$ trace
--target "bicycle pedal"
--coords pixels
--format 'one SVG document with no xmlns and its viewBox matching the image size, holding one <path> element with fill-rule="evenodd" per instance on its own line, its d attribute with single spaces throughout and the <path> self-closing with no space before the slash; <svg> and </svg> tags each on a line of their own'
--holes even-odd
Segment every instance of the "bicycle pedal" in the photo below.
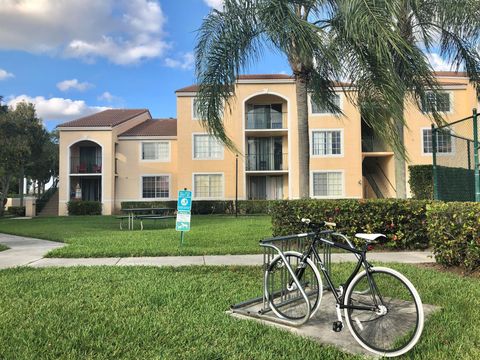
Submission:
<svg viewBox="0 0 480 360">
<path fill-rule="evenodd" d="M 338 332 L 342 331 L 343 327 L 343 322 L 339 321 L 334 321 L 333 324 L 333 330 L 334 332 Z"/>
</svg>

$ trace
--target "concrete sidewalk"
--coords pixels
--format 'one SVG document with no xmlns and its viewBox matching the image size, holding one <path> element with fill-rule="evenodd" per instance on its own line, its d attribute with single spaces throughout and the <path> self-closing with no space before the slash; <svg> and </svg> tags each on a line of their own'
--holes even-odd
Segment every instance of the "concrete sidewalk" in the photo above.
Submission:
<svg viewBox="0 0 480 360">
<path fill-rule="evenodd" d="M 66 266 L 94 266 L 98 265 L 121 266 L 134 266 L 138 265 L 151 266 L 180 266 L 203 265 L 224 265 L 257 266 L 263 264 L 263 255 L 259 254 L 253 255 L 221 255 L 187 256 L 141 257 L 131 257 L 123 258 L 119 257 L 103 258 L 46 258 L 42 257 L 49 251 L 66 245 L 64 244 L 43 240 L 4 234 L 0 234 L 0 243 L 7 245 L 10 249 L 0 253 L 0 269 L 19 266 L 43 267 Z M 375 252 L 369 253 L 368 260 L 382 262 L 422 263 L 435 262 L 433 255 L 427 251 L 411 251 L 407 252 Z M 342 254 L 332 254 L 332 262 L 355 261 L 355 257 L 351 254 L 340 253 Z"/>
</svg>

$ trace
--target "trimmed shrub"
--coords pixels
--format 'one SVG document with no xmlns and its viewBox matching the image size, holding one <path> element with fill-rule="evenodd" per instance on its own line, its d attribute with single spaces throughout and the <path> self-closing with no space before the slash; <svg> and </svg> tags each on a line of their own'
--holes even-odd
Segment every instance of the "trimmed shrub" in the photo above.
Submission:
<svg viewBox="0 0 480 360">
<path fill-rule="evenodd" d="M 19 217 L 21 217 L 25 216 L 25 207 L 19 206 L 11 206 L 10 208 L 9 206 L 7 210 L 9 214 Z"/>
<path fill-rule="evenodd" d="M 413 165 L 409 167 L 409 183 L 412 194 L 414 199 L 423 200 L 421 199 L 432 200 L 434 196 L 433 181 L 433 165 Z"/>
<path fill-rule="evenodd" d="M 101 202 L 95 201 L 72 200 L 67 203 L 68 211 L 69 215 L 101 215 L 102 211 L 102 206 Z"/>
<path fill-rule="evenodd" d="M 301 222 L 301 218 L 310 218 L 314 221 L 335 221 L 339 230 L 352 237 L 356 232 L 376 232 L 385 234 L 389 240 L 385 246 L 392 249 L 423 249 L 429 247 L 426 225 L 426 207 L 429 201 L 387 199 L 389 200 L 295 200 L 277 201 L 271 204 L 270 211 L 272 218 L 273 236 L 287 235 L 304 232 L 305 228 Z"/>
<path fill-rule="evenodd" d="M 428 233 L 436 259 L 436 261 L 446 266 L 461 266 L 471 271 L 480 268 L 480 203 L 452 202 L 446 203 L 436 202 L 428 206 L 427 215 Z"/>
</svg>

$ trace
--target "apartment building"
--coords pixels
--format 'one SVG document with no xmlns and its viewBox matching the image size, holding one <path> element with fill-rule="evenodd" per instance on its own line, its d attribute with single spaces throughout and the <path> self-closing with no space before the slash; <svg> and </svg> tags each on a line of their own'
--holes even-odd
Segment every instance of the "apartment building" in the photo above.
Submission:
<svg viewBox="0 0 480 360">
<path fill-rule="evenodd" d="M 59 125 L 60 147 L 59 215 L 67 214 L 67 202 L 73 199 L 102 201 L 104 214 L 111 214 L 119 210 L 123 201 L 151 201 L 175 199 L 178 189 L 191 188 L 195 200 L 233 199 L 294 199 L 299 197 L 298 152 L 299 137 L 297 130 L 295 84 L 291 75 L 271 74 L 267 75 L 245 75 L 238 78 L 230 109 L 223 114 L 227 132 L 241 153 L 232 152 L 207 133 L 199 121 L 195 106 L 197 87 L 193 85 L 177 90 L 177 119 L 153 119 L 147 109 L 109 110 Z M 349 100 L 355 98 L 355 88 L 338 86 L 336 100 L 343 114 L 333 114 L 309 100 L 310 158 L 310 197 L 315 198 L 350 198 L 395 197 L 395 185 L 393 151 L 379 140 L 362 120 L 359 111 Z M 468 116 L 477 104 L 476 92 L 464 73 L 442 72 L 437 74 L 443 92 L 437 97 L 430 95 L 421 104 L 421 110 L 414 104 L 407 101 L 405 139 L 410 164 L 432 164 L 430 119 L 428 113 L 433 106 L 444 113 L 448 122 Z M 451 137 L 438 139 L 446 156 L 454 153 Z"/>
</svg>

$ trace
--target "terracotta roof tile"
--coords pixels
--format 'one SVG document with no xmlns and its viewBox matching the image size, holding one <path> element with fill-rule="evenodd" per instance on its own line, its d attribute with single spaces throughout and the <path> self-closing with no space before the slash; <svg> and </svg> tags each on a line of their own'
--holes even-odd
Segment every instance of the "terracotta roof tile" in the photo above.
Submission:
<svg viewBox="0 0 480 360">
<path fill-rule="evenodd" d="M 177 120 L 171 118 L 169 119 L 150 119 L 130 129 L 119 135 L 120 136 L 177 136 Z"/>
<path fill-rule="evenodd" d="M 58 127 L 114 127 L 119 125 L 122 123 L 149 111 L 148 109 L 111 109 L 100 112 L 87 116 L 71 121 L 58 125 Z"/>
</svg>

